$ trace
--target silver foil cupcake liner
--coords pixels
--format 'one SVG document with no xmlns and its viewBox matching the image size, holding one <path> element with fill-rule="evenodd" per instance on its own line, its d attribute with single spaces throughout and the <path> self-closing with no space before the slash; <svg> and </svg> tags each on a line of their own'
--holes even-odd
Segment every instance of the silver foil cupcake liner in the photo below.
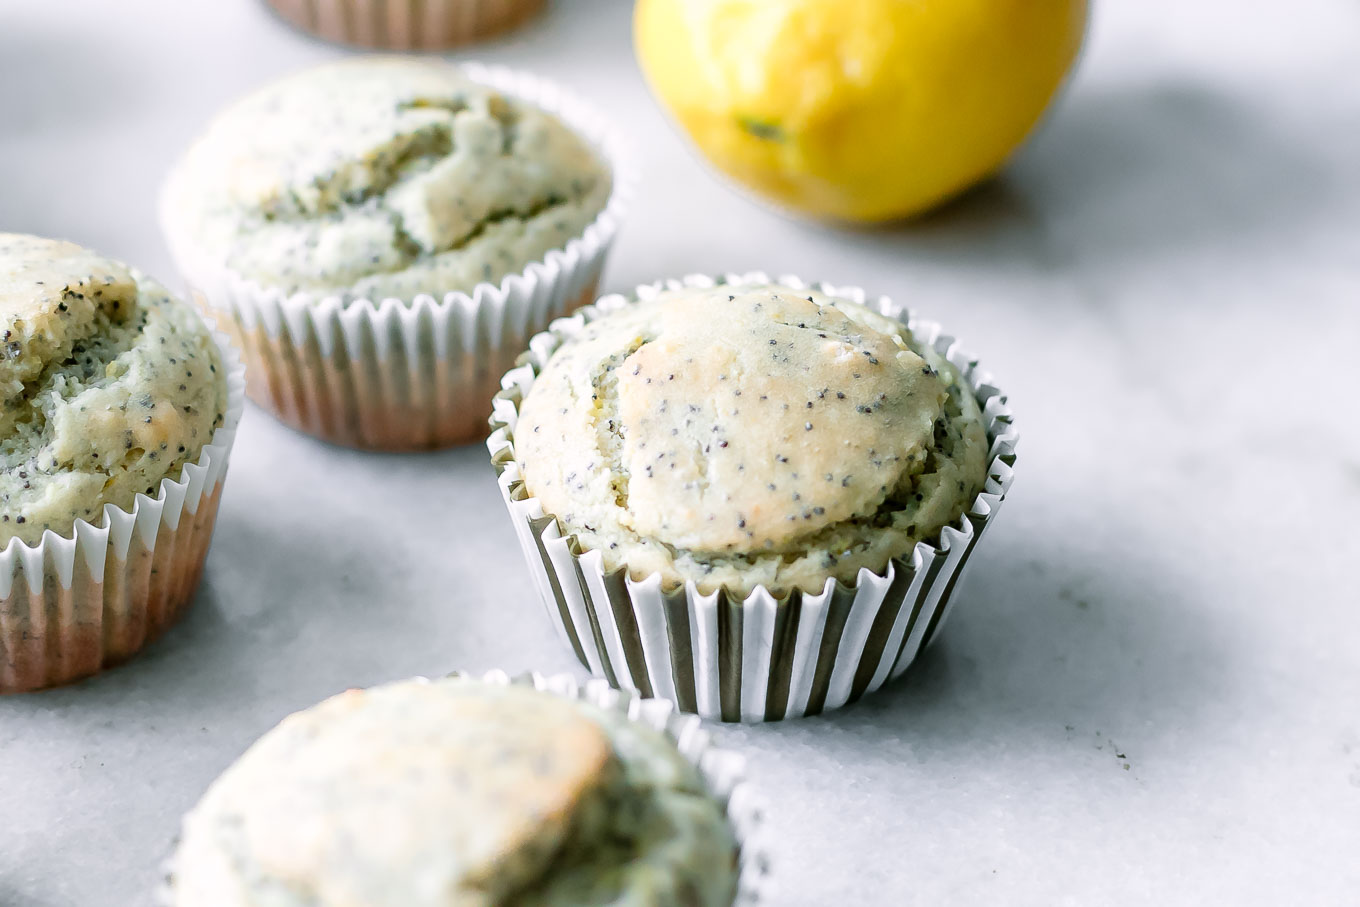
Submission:
<svg viewBox="0 0 1360 907">
<path fill-rule="evenodd" d="M 710 735 L 696 716 L 681 714 L 670 701 L 642 698 L 633 693 L 616 690 L 600 678 L 582 683 L 569 674 L 545 675 L 536 672 L 512 676 L 502 671 L 491 671 L 481 675 L 453 672 L 450 677 L 465 677 L 486 683 L 523 685 L 625 714 L 629 719 L 659 731 L 673 741 L 683 756 L 698 769 L 710 795 L 722 806 L 738 844 L 737 891 L 734 904 L 743 907 L 772 903 L 774 889 L 766 843 L 763 812 L 746 779 L 746 761 L 740 754 L 714 747 Z M 173 907 L 174 857 L 164 862 L 162 879 L 154 901 L 162 907 Z"/>
<path fill-rule="evenodd" d="M 162 194 L 161 222 L 170 250 L 196 301 L 222 324 L 240 348 L 249 369 L 248 397 L 291 427 L 324 440 L 348 446 L 384 450 L 413 450 L 443 447 L 484 436 L 486 412 L 501 378 L 531 337 L 553 320 L 591 301 L 635 181 L 627 148 L 597 114 L 547 81 L 519 72 L 474 64 L 461 65 L 470 78 L 545 109 L 587 140 L 608 162 L 614 183 L 606 206 L 577 238 L 496 284 L 480 283 L 470 293 L 452 292 L 439 299 L 424 294 L 405 299 L 346 299 L 300 292 L 290 296 L 241 277 L 197 247 L 178 226 L 170 192 Z"/>
<path fill-rule="evenodd" d="M 691 286 L 736 285 L 771 282 L 764 273 L 717 277 L 698 275 L 638 287 L 631 299 L 613 294 L 552 325 L 532 340 L 517 367 L 506 374 L 494 402 L 488 446 L 501 490 L 539 595 L 567 645 L 591 672 L 619 688 L 676 701 L 681 709 L 713 720 L 758 722 L 814 714 L 843 706 L 900 675 L 940 631 L 973 550 L 992 523 L 1011 483 L 1017 437 L 1005 395 L 975 360 L 935 323 L 916 319 L 904 306 L 855 288 L 808 283 L 788 275 L 774 281 L 795 288 L 809 287 L 862 304 L 907 326 L 921 343 L 930 345 L 955 366 L 972 389 L 981 408 L 990 445 L 985 486 L 965 513 L 942 531 L 936 543 L 918 542 L 909 557 L 893 559 L 881 575 L 862 568 L 853 584 L 829 579 L 819 595 L 796 591 L 777 597 L 761 585 L 741 600 L 721 591 L 703 595 L 692 582 L 668 589 L 657 574 L 635 581 L 624 568 L 606 571 L 600 551 L 586 550 L 575 535 L 564 535 L 556 519 L 525 488 L 514 453 L 514 433 L 522 400 L 555 350 L 592 320 L 667 289 Z"/>
<path fill-rule="evenodd" d="M 184 465 L 178 478 L 162 478 L 156 497 L 137 493 L 131 511 L 107 504 L 99 526 L 79 519 L 69 538 L 47 530 L 35 546 L 14 538 L 0 554 L 0 693 L 25 692 L 70 683 L 127 660 L 176 622 L 193 599 L 211 538 L 231 449 L 245 402 L 245 373 L 240 358 L 224 334 L 212 331 L 223 360 L 229 394 L 224 419 L 195 461 Z"/>
<path fill-rule="evenodd" d="M 277 14 L 292 25 L 329 41 L 364 47 L 398 50 L 441 50 L 483 40 L 517 27 L 537 15 L 544 5 L 544 0 L 266 0 Z"/>
</svg>

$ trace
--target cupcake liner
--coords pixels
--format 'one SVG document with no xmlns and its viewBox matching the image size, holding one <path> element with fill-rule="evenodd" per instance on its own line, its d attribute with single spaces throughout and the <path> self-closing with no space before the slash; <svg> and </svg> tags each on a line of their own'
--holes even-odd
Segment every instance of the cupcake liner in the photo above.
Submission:
<svg viewBox="0 0 1360 907">
<path fill-rule="evenodd" d="M 994 519 L 1012 480 L 1017 435 L 1005 396 L 976 362 L 933 322 L 922 321 L 886 297 L 870 298 L 860 288 L 810 284 L 789 275 L 775 281 L 796 288 L 810 287 L 854 301 L 901 322 L 954 365 L 973 390 L 983 414 L 990 446 L 985 486 L 965 513 L 943 530 L 937 543 L 918 542 L 908 557 L 893 559 L 882 575 L 862 568 L 853 584 L 830 579 L 818 595 L 795 590 L 778 598 L 761 585 L 740 601 L 721 591 L 703 595 L 692 582 L 666 589 L 658 573 L 637 582 L 622 568 L 606 572 L 600 551 L 584 549 L 576 535 L 564 535 L 558 523 L 525 488 L 514 454 L 514 433 L 521 401 L 555 349 L 590 321 L 630 303 L 622 295 L 609 296 L 554 324 L 534 338 L 494 401 L 488 445 L 501 490 L 539 594 L 560 634 L 584 665 L 616 687 L 676 701 L 682 710 L 716 720 L 757 722 L 814 714 L 845 705 L 902 673 L 939 632 L 971 553 Z M 763 272 L 719 278 L 699 275 L 638 287 L 633 297 L 645 300 L 668 288 L 771 282 Z"/>
<path fill-rule="evenodd" d="M 194 462 L 185 464 L 178 478 L 162 478 L 156 498 L 138 493 L 130 511 L 107 503 L 100 526 L 79 519 L 69 539 L 48 529 L 33 547 L 15 537 L 0 553 L 0 693 L 25 692 L 70 683 L 127 660 L 176 622 L 194 597 L 211 537 L 236 429 L 244 407 L 245 369 L 225 334 L 211 332 L 221 352 L 229 392 L 224 420 Z"/>
<path fill-rule="evenodd" d="M 721 804 L 738 843 L 738 889 L 734 904 L 743 907 L 772 902 L 774 890 L 769 867 L 762 810 L 745 777 L 745 759 L 739 754 L 712 746 L 710 735 L 696 716 L 680 714 L 671 702 L 659 699 L 643 699 L 633 693 L 618 691 L 598 678 L 581 683 L 569 674 L 545 675 L 536 672 L 512 676 L 502 671 L 491 671 L 481 675 L 453 672 L 450 677 L 465 677 L 486 683 L 523 685 L 625 714 L 630 720 L 644 724 L 668 736 L 690 763 L 697 767 L 710 795 Z M 164 862 L 162 882 L 157 891 L 156 902 L 164 907 L 173 907 L 173 857 Z"/>
<path fill-rule="evenodd" d="M 541 11 L 545 0 L 266 0 L 277 14 L 294 26 L 329 41 L 364 47 L 397 50 L 442 50 L 488 38 L 520 26 Z"/>
<path fill-rule="evenodd" d="M 559 117 L 598 150 L 612 169 L 613 188 L 606 206 L 580 236 L 497 284 L 478 284 L 471 293 L 451 292 L 441 300 L 422 294 L 409 299 L 353 300 L 302 293 L 288 296 L 237 275 L 194 246 L 185 232 L 177 229 L 168 198 L 162 198 L 161 220 L 172 253 L 198 304 L 219 320 L 243 352 L 249 375 L 248 397 L 289 426 L 324 440 L 352 447 L 399 451 L 443 447 L 484 436 L 488 407 L 503 375 L 534 333 L 592 299 L 634 182 L 627 150 L 597 115 L 546 81 L 506 69 L 463 64 L 468 77 L 529 102 Z"/>
</svg>

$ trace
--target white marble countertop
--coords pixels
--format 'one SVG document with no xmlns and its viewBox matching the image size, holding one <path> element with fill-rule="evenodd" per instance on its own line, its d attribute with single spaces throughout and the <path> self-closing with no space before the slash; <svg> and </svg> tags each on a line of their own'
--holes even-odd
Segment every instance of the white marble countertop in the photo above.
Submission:
<svg viewBox="0 0 1360 907">
<path fill-rule="evenodd" d="M 477 49 L 477 57 L 536 70 L 589 96 L 637 136 L 646 179 L 606 274 L 609 290 L 692 271 L 763 269 L 846 283 L 901 297 L 966 340 L 1010 391 L 1022 437 L 1015 489 L 997 528 L 981 549 L 944 636 L 901 681 L 841 713 L 775 726 L 714 728 L 721 741 L 747 753 L 771 823 L 783 904 L 1360 904 L 1360 418 L 1360 67 L 1360 7 L 1341 0 L 1102 3 L 1079 75 L 1054 115 L 1004 176 L 922 222 L 890 230 L 845 232 L 792 221 L 751 203 L 711 177 L 649 99 L 630 54 L 627 3 L 558 0 L 550 16 L 513 38 Z M 574 670 L 533 596 L 481 446 L 416 457 L 372 455 L 324 447 L 250 409 L 242 426 L 202 590 L 187 620 L 132 664 L 70 689 L 0 700 L 0 906 L 143 904 L 182 813 L 235 754 L 286 713 L 348 686 L 452 669 Z M 270 76 L 341 52 L 294 34 L 249 0 L 84 2 L 8 3 L 0 14 L 0 228 L 70 237 L 175 280 L 153 219 L 153 196 L 167 164 L 215 107 Z"/>
</svg>

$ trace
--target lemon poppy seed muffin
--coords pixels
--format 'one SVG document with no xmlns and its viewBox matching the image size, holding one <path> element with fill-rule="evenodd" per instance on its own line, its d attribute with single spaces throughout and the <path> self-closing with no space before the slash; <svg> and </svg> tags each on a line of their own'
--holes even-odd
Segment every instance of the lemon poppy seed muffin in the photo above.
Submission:
<svg viewBox="0 0 1360 907">
<path fill-rule="evenodd" d="M 657 573 L 668 587 L 692 580 L 704 594 L 721 588 L 741 597 L 761 585 L 777 595 L 796 589 L 820 593 L 829 577 L 853 583 L 861 567 L 882 574 L 891 559 L 907 555 L 918 541 L 936 541 L 941 529 L 966 511 L 985 483 L 988 442 L 977 400 L 954 367 L 929 345 L 918 343 L 904 325 L 851 302 L 813 291 L 766 285 L 686 288 L 667 292 L 591 321 L 556 351 L 528 390 L 514 429 L 514 454 L 527 492 L 587 549 L 601 552 L 606 569 L 625 567 L 635 581 Z"/>
<path fill-rule="evenodd" d="M 587 142 L 552 115 L 524 101 L 469 79 L 458 67 L 440 61 L 379 57 L 329 64 L 292 75 L 237 102 L 217 116 L 171 175 L 164 200 L 172 241 L 267 289 L 376 300 L 472 290 L 479 282 L 496 282 L 580 235 L 607 203 L 612 183 L 608 167 Z"/>
<path fill-rule="evenodd" d="M 198 303 L 220 317 L 250 369 L 248 396 L 286 424 L 329 442 L 368 449 L 399 451 L 439 448 L 480 437 L 499 377 L 533 334 L 591 299 L 618 225 L 631 179 L 626 154 L 599 117 L 556 87 L 523 73 L 429 59 L 369 57 L 328 64 L 278 80 L 223 110 L 171 171 L 160 198 L 160 219 L 169 246 Z"/>
<path fill-rule="evenodd" d="M 70 538 L 77 519 L 100 524 L 105 504 L 131 510 L 137 493 L 155 495 L 163 477 L 178 478 L 182 465 L 197 458 L 225 417 L 228 387 L 216 344 L 194 311 L 151 280 L 121 264 L 70 243 L 16 234 L 0 234 L 0 391 L 4 403 L 0 429 L 0 547 L 16 538 L 35 545 L 46 529 Z"/>
<path fill-rule="evenodd" d="M 707 794 L 702 778 L 668 738 L 622 713 L 523 686 L 453 678 L 431 682 L 411 681 L 344 693 L 288 718 L 258 741 L 216 781 L 186 819 L 173 865 L 169 901 L 178 907 L 487 907 L 494 905 L 667 905 L 703 907 L 732 904 L 736 887 L 736 841 L 721 806 Z"/>
</svg>

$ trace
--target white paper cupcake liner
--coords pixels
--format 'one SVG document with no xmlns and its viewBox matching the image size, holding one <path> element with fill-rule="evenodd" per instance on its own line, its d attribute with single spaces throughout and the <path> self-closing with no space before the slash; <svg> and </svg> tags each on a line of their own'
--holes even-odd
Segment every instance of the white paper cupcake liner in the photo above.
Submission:
<svg viewBox="0 0 1360 907">
<path fill-rule="evenodd" d="M 469 78 L 527 101 L 555 115 L 594 146 L 612 169 L 612 192 L 605 207 L 580 236 L 497 284 L 480 283 L 470 293 L 450 292 L 441 301 L 424 294 L 407 299 L 351 300 L 302 292 L 290 296 L 241 277 L 194 245 L 186 231 L 179 229 L 168 193 L 162 197 L 161 222 L 172 254 L 198 303 L 220 320 L 242 351 L 250 373 L 248 396 L 286 424 L 321 439 L 348 446 L 386 450 L 416 450 L 448 446 L 484 436 L 486 416 L 500 379 L 530 338 L 553 320 L 591 301 L 635 181 L 629 151 L 600 116 L 552 84 L 521 72 L 475 64 L 462 64 Z"/>
<path fill-rule="evenodd" d="M 525 489 L 514 453 L 514 433 L 521 401 L 556 348 L 590 322 L 633 301 L 616 294 L 555 323 L 532 340 L 519 365 L 505 376 L 494 403 L 488 444 L 504 498 L 540 597 L 567 644 L 586 667 L 616 687 L 676 701 L 682 710 L 725 721 L 763 721 L 814 714 L 845 705 L 902 673 L 941 629 L 960 578 L 980 538 L 993 521 L 1012 480 L 1017 437 L 1006 398 L 973 358 L 936 324 L 914 318 L 906 308 L 884 297 L 870 298 L 859 288 L 807 283 L 790 275 L 774 282 L 798 288 L 809 287 L 859 303 L 906 324 L 920 342 L 932 346 L 959 370 L 981 407 L 990 445 L 986 483 L 965 514 L 943 529 L 937 543 L 918 542 L 908 558 L 893 559 L 881 576 L 863 568 L 852 585 L 830 579 L 819 595 L 795 591 L 777 598 L 761 585 L 740 601 L 721 591 L 702 595 L 692 582 L 666 589 L 657 573 L 637 582 L 622 568 L 606 572 L 600 551 L 584 549 L 576 535 L 563 535 L 556 519 Z M 699 275 L 638 287 L 632 299 L 648 299 L 668 288 L 771 282 L 764 273 L 718 277 Z"/>
<path fill-rule="evenodd" d="M 126 660 L 173 625 L 193 598 L 209 546 L 229 458 L 245 400 L 245 369 L 226 335 L 213 331 L 226 375 L 228 398 L 223 421 L 195 461 L 184 465 L 178 478 L 162 478 L 156 497 L 137 493 L 131 511 L 107 504 L 99 526 L 78 519 L 70 538 L 48 530 L 33 547 L 15 537 L 0 554 L 0 693 L 26 692 L 73 682 Z"/>
<path fill-rule="evenodd" d="M 488 38 L 519 26 L 537 14 L 543 8 L 544 0 L 266 0 L 280 17 L 295 26 L 329 41 L 365 47 L 401 50 L 442 50 Z"/>
<path fill-rule="evenodd" d="M 512 676 L 500 670 L 478 675 L 455 672 L 448 676 L 463 676 L 486 683 L 523 685 L 625 714 L 629 718 L 667 735 L 686 759 L 698 769 L 711 796 L 722 806 L 738 843 L 738 888 L 734 904 L 743 907 L 771 903 L 775 889 L 770 870 L 762 810 L 745 777 L 745 759 L 739 754 L 713 746 L 710 735 L 696 716 L 681 714 L 670 701 L 642 698 L 633 693 L 616 690 L 603 680 L 595 679 L 582 683 L 568 674 L 544 675 L 535 672 Z M 173 907 L 174 857 L 165 861 L 162 883 L 157 890 L 156 902 L 164 907 Z"/>
</svg>

